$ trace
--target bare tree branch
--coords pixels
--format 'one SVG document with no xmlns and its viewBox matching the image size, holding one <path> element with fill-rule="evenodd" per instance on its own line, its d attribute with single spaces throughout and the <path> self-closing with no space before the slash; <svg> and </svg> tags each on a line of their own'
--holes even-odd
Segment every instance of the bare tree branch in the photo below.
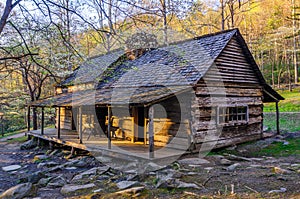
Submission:
<svg viewBox="0 0 300 199">
<path fill-rule="evenodd" d="M 9 57 L 0 58 L 0 61 L 9 60 L 19 60 L 25 57 L 29 56 L 33 57 L 31 56 L 36 56 L 40 54 L 37 53 L 29 53 L 21 55 L 17 56 L 13 56 Z"/>
</svg>

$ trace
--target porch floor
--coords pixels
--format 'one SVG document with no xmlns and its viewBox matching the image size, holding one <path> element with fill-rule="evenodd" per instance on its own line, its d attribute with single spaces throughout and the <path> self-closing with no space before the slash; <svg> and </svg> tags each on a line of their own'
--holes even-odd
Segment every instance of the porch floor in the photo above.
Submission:
<svg viewBox="0 0 300 199">
<path fill-rule="evenodd" d="M 89 151 L 94 155 L 97 154 L 115 157 L 123 159 L 134 159 L 151 160 L 155 159 L 156 161 L 162 160 L 165 158 L 177 158 L 187 151 L 160 146 L 154 146 L 154 158 L 149 158 L 149 145 L 146 145 L 142 142 L 130 142 L 132 141 L 116 138 L 111 138 L 111 149 L 108 149 L 108 141 L 107 137 L 103 134 L 102 136 L 89 135 L 89 133 L 83 133 L 82 144 L 80 144 L 79 135 L 77 131 L 70 130 L 66 130 L 62 129 L 60 133 L 60 138 L 58 138 L 57 133 L 57 129 L 53 128 L 45 128 L 44 131 L 44 135 L 41 135 L 41 130 L 32 130 L 27 133 L 28 135 L 32 136 L 64 145 L 72 147 Z"/>
</svg>

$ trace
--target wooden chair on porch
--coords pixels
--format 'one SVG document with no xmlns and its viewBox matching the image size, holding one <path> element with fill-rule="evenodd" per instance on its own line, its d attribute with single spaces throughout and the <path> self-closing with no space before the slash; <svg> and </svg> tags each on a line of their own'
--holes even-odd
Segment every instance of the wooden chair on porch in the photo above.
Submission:
<svg viewBox="0 0 300 199">
<path fill-rule="evenodd" d="M 83 133 L 88 133 L 87 141 L 88 140 L 89 140 L 92 134 L 95 138 L 97 135 L 101 136 L 98 134 L 97 133 L 93 125 L 86 123 L 88 124 L 84 124 L 83 127 Z"/>
<path fill-rule="evenodd" d="M 115 126 L 113 125 L 114 119 L 116 117 L 112 116 L 111 119 L 110 126 L 110 130 L 112 134 L 111 133 L 111 137 L 116 138 L 114 137 L 118 137 L 116 135 L 116 131 L 120 129 L 120 128 L 119 126 Z M 105 132 L 107 136 L 108 134 L 108 119 L 106 116 L 106 130 Z"/>
</svg>

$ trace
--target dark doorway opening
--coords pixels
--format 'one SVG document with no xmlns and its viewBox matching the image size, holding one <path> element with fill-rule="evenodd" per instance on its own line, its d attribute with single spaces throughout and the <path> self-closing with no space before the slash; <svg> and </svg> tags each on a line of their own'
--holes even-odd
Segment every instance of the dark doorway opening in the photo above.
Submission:
<svg viewBox="0 0 300 199">
<path fill-rule="evenodd" d="M 144 139 L 144 133 L 145 117 L 145 111 L 144 107 L 138 107 L 138 123 L 137 121 L 138 127 L 138 141 L 142 141 L 143 143 Z"/>
</svg>

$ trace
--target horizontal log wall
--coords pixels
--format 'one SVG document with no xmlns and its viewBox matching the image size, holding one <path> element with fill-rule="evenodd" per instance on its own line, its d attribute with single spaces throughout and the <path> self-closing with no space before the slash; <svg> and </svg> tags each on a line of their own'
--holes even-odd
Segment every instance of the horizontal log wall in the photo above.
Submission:
<svg viewBox="0 0 300 199">
<path fill-rule="evenodd" d="M 247 83 L 258 84 L 259 81 L 255 72 L 251 67 L 250 63 L 247 60 L 246 56 L 245 56 L 241 47 L 235 38 L 234 37 L 228 44 L 221 54 L 216 60 L 215 63 L 216 67 L 210 69 L 205 76 L 206 81 L 220 81 L 236 83 Z"/>
<path fill-rule="evenodd" d="M 184 147 L 186 148 L 188 142 L 187 137 L 190 131 L 189 125 L 190 117 L 190 110 L 191 112 L 190 105 L 191 99 L 187 97 L 189 95 L 185 94 L 179 95 L 165 100 L 159 103 L 159 105 L 154 105 L 155 109 L 154 110 L 154 140 L 156 145 L 166 146 L 165 144 L 173 141 L 175 136 L 177 138 L 182 138 L 182 142 L 174 144 L 173 143 L 169 144 L 172 148 L 176 148 L 180 149 Z M 180 145 L 183 144 L 183 146 Z"/>
<path fill-rule="evenodd" d="M 133 128 L 134 123 L 133 122 L 133 117 L 123 117 L 118 119 L 118 124 L 113 124 L 119 127 L 122 131 L 117 132 L 117 136 L 120 137 L 128 139 L 132 139 L 134 135 Z"/>
<path fill-rule="evenodd" d="M 216 147 L 221 147 L 248 141 L 253 139 L 257 139 L 261 137 L 262 117 L 262 97 L 263 95 L 261 87 L 259 84 L 259 79 L 244 55 L 242 50 L 237 41 L 233 38 L 217 59 L 214 64 L 201 81 L 200 80 L 195 88 L 195 96 L 192 102 L 192 126 L 195 143 L 212 142 L 216 142 Z M 217 124 L 217 106 L 233 106 L 235 105 L 247 105 L 249 118 L 247 123 L 243 122 L 227 125 L 221 125 Z"/>
<path fill-rule="evenodd" d="M 60 125 L 61 129 L 73 130 L 72 129 L 72 109 L 67 108 L 65 107 L 61 107 L 60 110 Z M 56 128 L 58 125 L 58 107 L 56 110 Z"/>
</svg>

